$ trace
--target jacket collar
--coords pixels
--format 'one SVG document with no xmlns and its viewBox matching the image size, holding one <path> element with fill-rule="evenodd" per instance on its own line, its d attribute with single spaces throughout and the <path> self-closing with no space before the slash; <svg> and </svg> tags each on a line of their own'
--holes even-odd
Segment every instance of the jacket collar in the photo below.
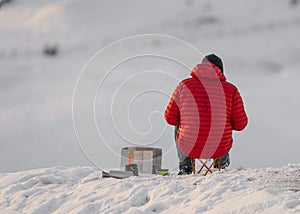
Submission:
<svg viewBox="0 0 300 214">
<path fill-rule="evenodd" d="M 197 64 L 191 72 L 191 76 L 194 77 L 208 79 L 217 80 L 226 81 L 226 77 L 224 75 L 218 67 L 212 63 L 208 62 L 203 62 L 205 63 Z"/>
</svg>

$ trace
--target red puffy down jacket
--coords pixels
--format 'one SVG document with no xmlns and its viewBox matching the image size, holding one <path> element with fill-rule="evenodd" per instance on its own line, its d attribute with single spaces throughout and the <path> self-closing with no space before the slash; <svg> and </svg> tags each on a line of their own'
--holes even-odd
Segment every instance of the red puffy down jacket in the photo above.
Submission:
<svg viewBox="0 0 300 214">
<path fill-rule="evenodd" d="M 165 119 L 170 125 L 179 126 L 179 130 L 176 137 L 179 148 L 189 157 L 194 158 L 217 158 L 229 152 L 232 146 L 232 130 L 240 131 L 244 129 L 248 122 L 247 116 L 245 112 L 242 99 L 238 90 L 233 84 L 226 82 L 226 78 L 218 67 L 208 61 L 197 65 L 191 72 L 192 77 L 181 81 L 175 90 L 165 112 Z"/>
</svg>

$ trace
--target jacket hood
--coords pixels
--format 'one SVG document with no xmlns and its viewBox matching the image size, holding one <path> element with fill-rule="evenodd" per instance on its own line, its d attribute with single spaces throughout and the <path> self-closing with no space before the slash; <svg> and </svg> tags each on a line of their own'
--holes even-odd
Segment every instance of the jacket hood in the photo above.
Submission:
<svg viewBox="0 0 300 214">
<path fill-rule="evenodd" d="M 224 75 L 221 71 L 219 67 L 210 62 L 204 62 L 200 64 L 197 64 L 191 72 L 191 76 L 194 77 L 208 79 L 217 80 L 226 81 L 226 77 Z"/>
</svg>

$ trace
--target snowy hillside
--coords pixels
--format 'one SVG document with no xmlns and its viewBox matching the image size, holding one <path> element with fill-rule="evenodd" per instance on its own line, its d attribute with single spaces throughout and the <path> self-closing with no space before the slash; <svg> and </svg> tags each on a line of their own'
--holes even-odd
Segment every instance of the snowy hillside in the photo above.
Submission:
<svg viewBox="0 0 300 214">
<path fill-rule="evenodd" d="M 58 213 L 79 213 L 83 214 L 100 213 L 224 213 L 256 213 L 277 214 L 300 213 L 300 164 L 277 168 L 255 169 L 237 169 L 219 172 L 205 177 L 200 175 L 177 176 L 173 174 L 169 176 L 162 176 L 144 175 L 121 180 L 101 177 L 101 172 L 94 168 L 84 167 L 68 168 L 60 167 L 27 171 L 8 174 L 0 174 L 0 207 L 1 213 L 32 213 L 37 214 Z"/>
<path fill-rule="evenodd" d="M 160 139 L 151 146 L 163 147 L 163 167 L 173 169 L 177 168 L 177 160 L 173 136 L 173 127 L 167 126 L 161 114 L 168 103 L 169 96 L 179 80 L 189 76 L 189 70 L 169 61 L 149 57 L 124 63 L 120 68 L 115 70 L 115 75 L 107 82 L 107 86 L 96 99 L 96 119 L 103 134 L 103 137 L 89 135 L 86 140 L 81 142 L 88 156 L 83 153 L 76 138 L 72 122 L 72 97 L 77 78 L 87 61 L 98 51 L 109 44 L 125 37 L 148 33 L 165 34 L 179 38 L 192 44 L 204 54 L 215 52 L 224 59 L 226 78 L 238 86 L 245 101 L 246 110 L 249 115 L 249 125 L 243 133 L 234 133 L 234 145 L 231 153 L 232 167 L 278 167 L 291 163 L 299 163 L 300 136 L 298 83 L 300 76 L 300 45 L 299 41 L 300 25 L 300 5 L 281 0 L 235 0 L 197 1 L 193 0 L 179 1 L 149 1 L 133 0 L 118 2 L 113 1 L 53 0 L 25 1 L 13 0 L 1 6 L 0 13 L 0 155 L 0 172 L 11 172 L 29 169 L 60 166 L 90 166 L 87 156 L 101 168 L 114 168 L 120 166 L 120 148 L 130 146 L 128 139 L 141 139 L 137 144 L 146 145 L 154 137 Z M 127 112 L 128 106 L 119 99 L 115 103 L 110 99 L 129 74 L 134 75 L 146 70 L 162 70 L 177 77 L 176 81 L 157 76 L 153 79 L 145 77 L 131 82 L 124 89 L 125 98 L 131 98 L 138 94 L 132 94 L 132 88 L 141 91 L 143 86 L 153 84 L 153 90 L 157 85 L 163 86 L 168 93 L 163 96 L 156 93 L 150 93 L 135 102 L 131 111 Z M 58 54 L 53 57 L 44 55 L 43 50 L 48 45 L 58 45 Z M 105 76 L 106 72 L 95 65 L 90 68 L 96 71 L 98 79 L 92 77 L 86 81 L 93 83 Z M 112 110 L 128 117 L 113 124 Z M 115 55 L 129 52 L 130 48 L 114 52 Z M 93 127 L 83 125 L 83 129 L 93 130 Z M 181 53 L 182 49 L 173 49 L 173 53 Z M 160 42 L 154 42 L 153 47 L 160 47 Z M 136 137 L 137 133 L 147 133 Z M 199 63 L 200 57 L 193 64 Z"/>
</svg>

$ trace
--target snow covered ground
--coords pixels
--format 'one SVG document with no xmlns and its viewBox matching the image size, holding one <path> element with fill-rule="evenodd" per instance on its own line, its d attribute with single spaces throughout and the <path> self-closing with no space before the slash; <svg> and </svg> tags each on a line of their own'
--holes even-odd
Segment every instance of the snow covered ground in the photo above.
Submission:
<svg viewBox="0 0 300 214">
<path fill-rule="evenodd" d="M 98 213 L 218 213 L 267 213 L 300 213 L 300 165 L 290 165 L 278 168 L 252 169 L 242 168 L 218 172 L 207 176 L 197 175 L 178 176 L 173 173 L 169 176 L 149 175 L 144 174 L 139 177 L 132 177 L 121 180 L 101 177 L 101 171 L 90 167 L 57 167 L 4 174 L 0 174 L 0 207 L 1 213 L 32 213 L 36 214 L 57 213 L 79 213 L 83 214 Z"/>
</svg>

